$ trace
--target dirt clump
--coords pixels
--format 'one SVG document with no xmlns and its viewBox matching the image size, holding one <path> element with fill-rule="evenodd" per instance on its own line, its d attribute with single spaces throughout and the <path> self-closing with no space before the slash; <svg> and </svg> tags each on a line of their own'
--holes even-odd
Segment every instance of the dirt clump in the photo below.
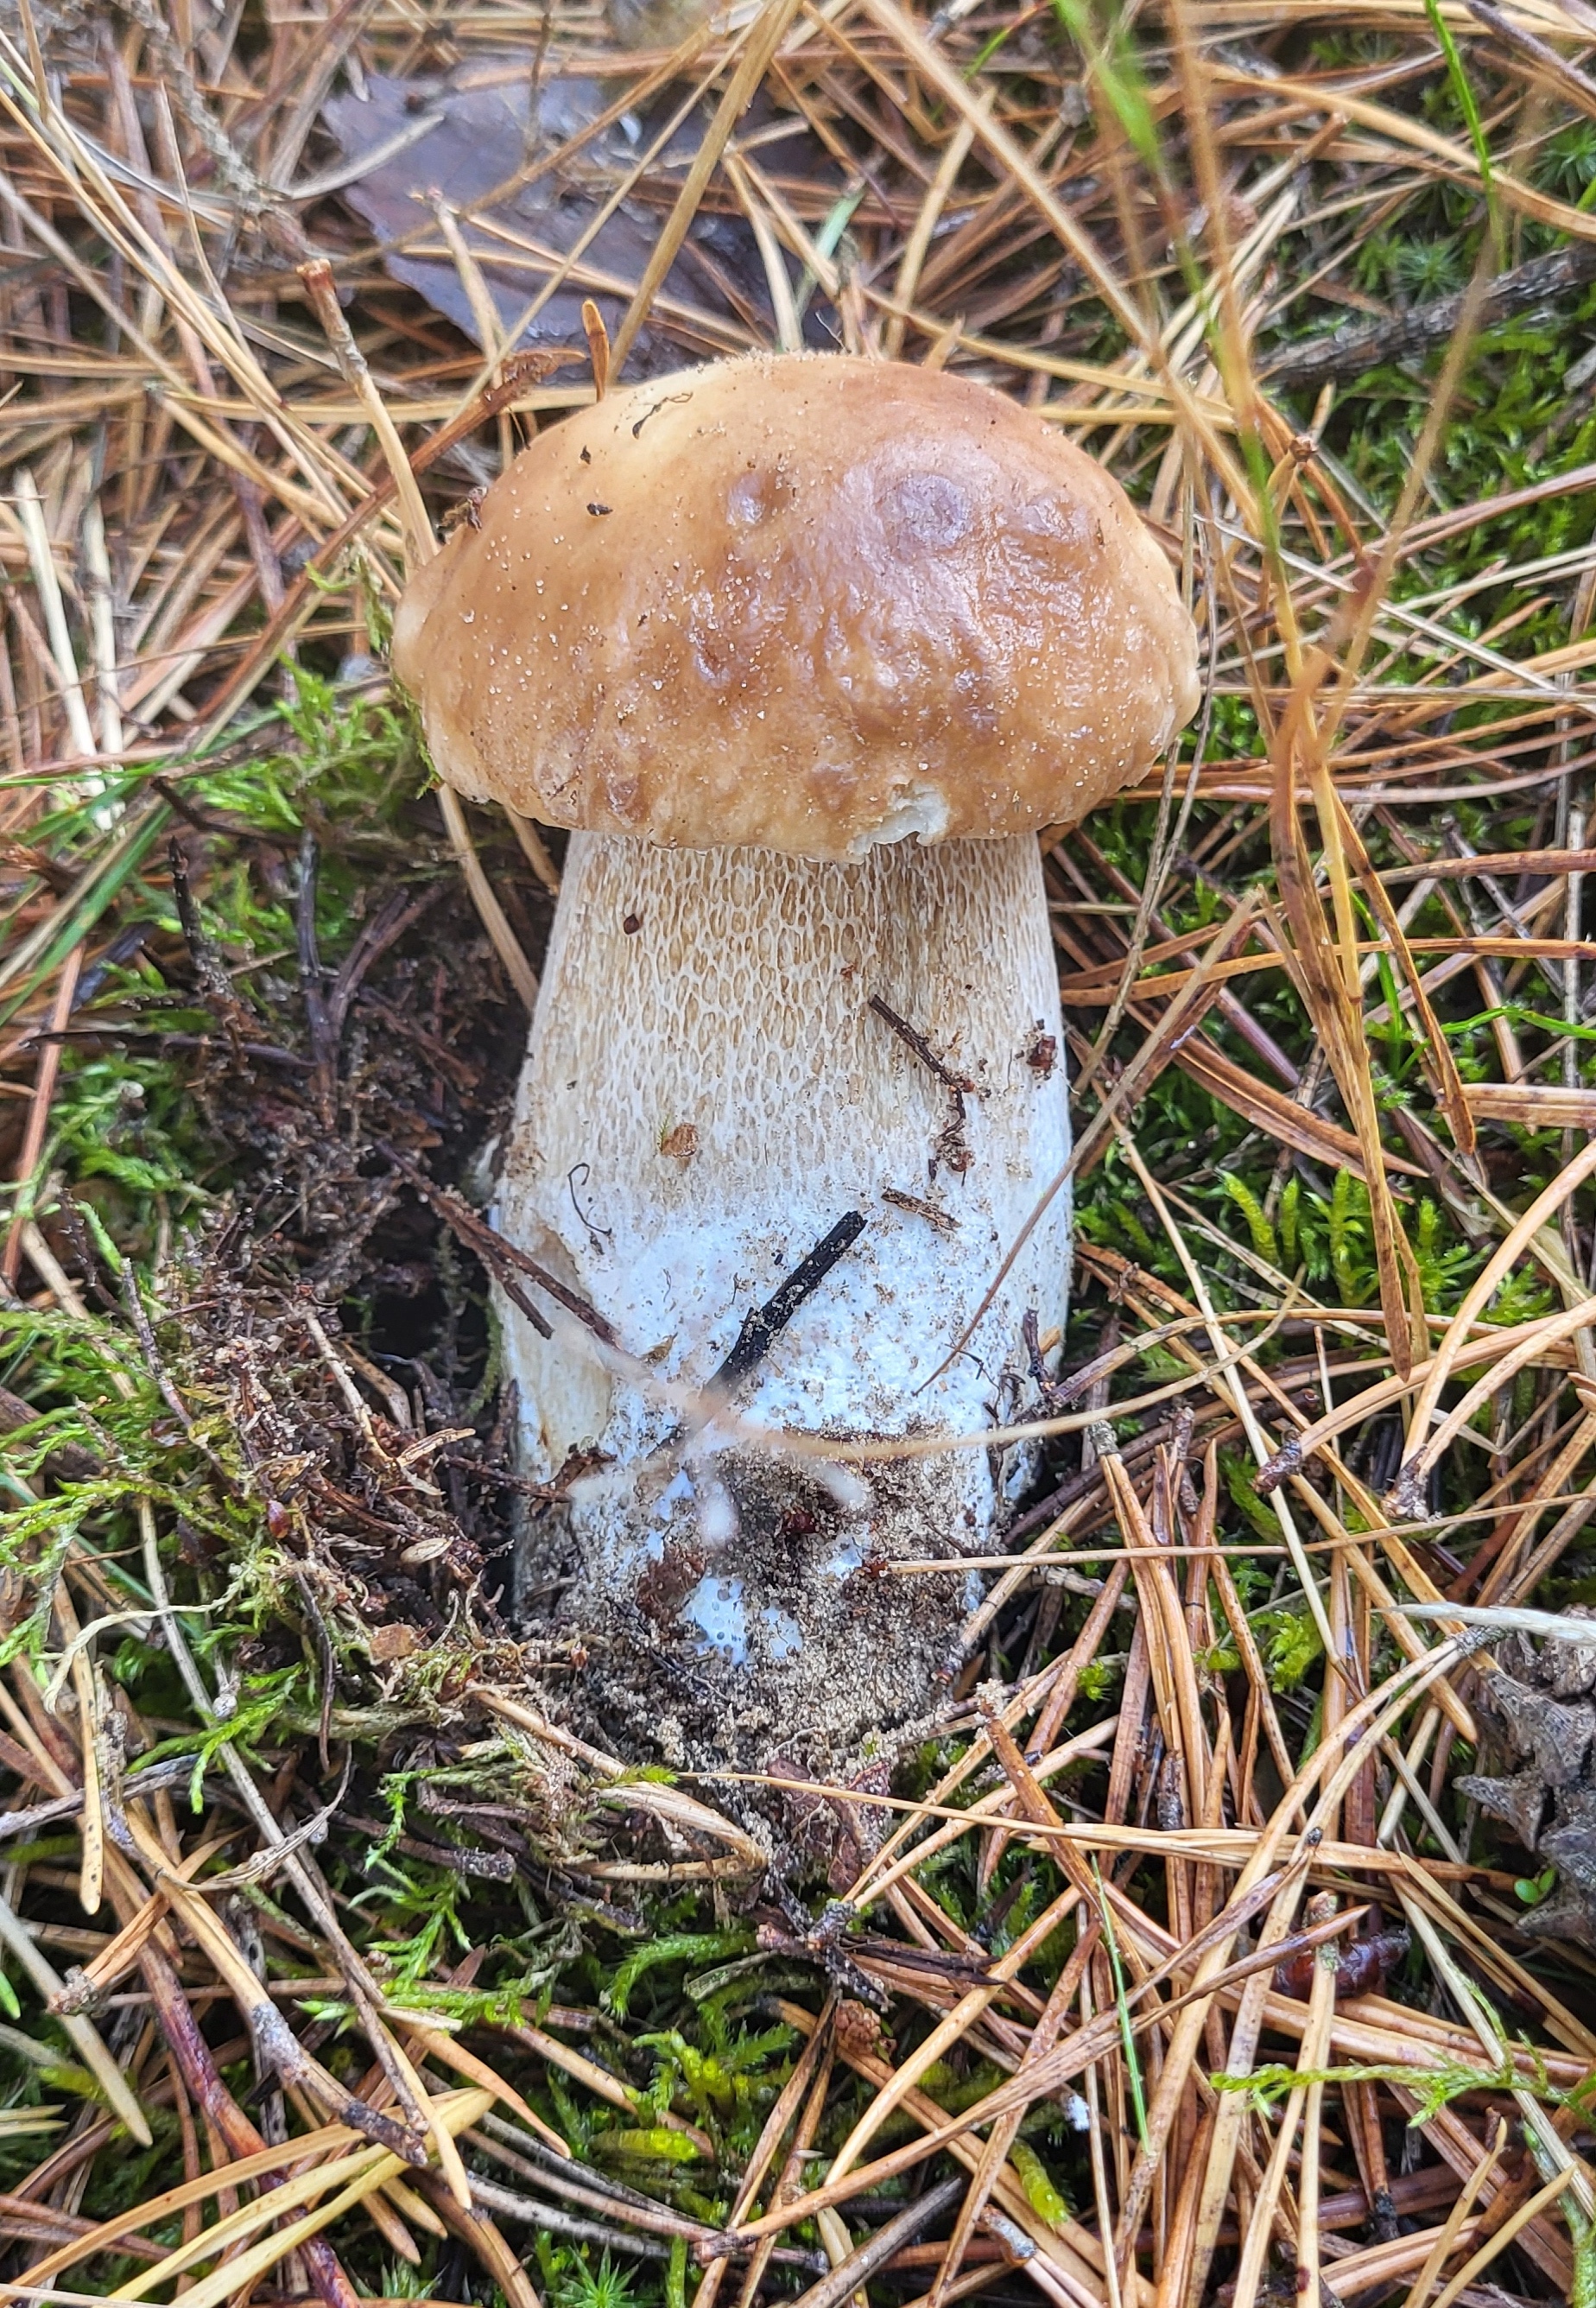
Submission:
<svg viewBox="0 0 1596 2308">
<path fill-rule="evenodd" d="M 1507 1825 L 1523 1847 L 1558 1873 L 1554 1896 L 1527 1911 L 1519 1927 L 1526 1933 L 1596 1948 L 1596 1613 L 1576 1605 L 1565 1615 L 1591 1622 L 1591 1643 L 1547 1641 L 1539 1652 L 1517 1634 L 1498 1648 L 1501 1671 L 1482 1684 L 1478 1706 L 1486 1735 L 1482 1753 L 1495 1770 L 1458 1778 L 1457 1792 L 1478 1802 L 1489 1816 Z"/>
<path fill-rule="evenodd" d="M 761 1454 L 727 1451 L 713 1468 L 731 1511 L 732 1536 L 708 1537 L 699 1501 L 687 1485 L 659 1538 L 653 1564 L 627 1593 L 585 1574 L 557 1510 L 533 1524 L 522 1594 L 559 1591 L 547 1632 L 579 1625 L 589 1656 L 579 1702 L 596 1729 L 671 1764 L 766 1771 L 782 1757 L 795 1775 L 834 1781 L 892 1754 L 947 1701 L 957 1671 L 957 1632 L 973 1598 L 973 1575 L 957 1568 L 957 1555 L 933 1538 L 936 1492 L 927 1459 L 872 1463 L 856 1488 L 837 1489 L 805 1466 Z M 947 1573 L 894 1574 L 893 1563 L 951 1553 Z"/>
</svg>

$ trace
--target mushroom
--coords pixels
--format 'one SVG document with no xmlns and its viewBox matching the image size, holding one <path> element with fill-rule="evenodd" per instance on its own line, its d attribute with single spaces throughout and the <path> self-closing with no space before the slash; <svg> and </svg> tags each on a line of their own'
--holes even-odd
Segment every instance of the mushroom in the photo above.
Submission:
<svg viewBox="0 0 1596 2308">
<path fill-rule="evenodd" d="M 1069 1200 L 1057 1192 L 958 1355 L 948 1359 L 1069 1150 L 1057 976 L 1036 833 L 1081 816 L 1146 770 L 1197 701 L 1196 635 L 1164 557 L 1116 482 L 1043 416 L 959 376 L 824 354 L 745 357 L 617 392 L 540 435 L 408 589 L 394 629 L 393 667 L 416 698 L 438 772 L 463 792 L 573 831 L 495 1211 L 504 1236 L 604 1314 L 629 1364 L 551 1310 L 552 1337 L 505 1305 L 504 1365 L 518 1383 L 524 1467 L 540 1479 L 589 1469 L 570 1490 L 575 1578 L 564 1608 L 603 1637 L 593 1668 L 642 1733 L 677 1759 L 856 1752 L 862 1736 L 926 1710 L 974 1588 L 958 1558 L 983 1551 L 1025 1462 L 967 1442 L 1024 1408 L 1027 1314 L 1055 1347 L 1068 1284 Z M 761 1445 L 754 1430 L 839 1439 L 960 1436 L 966 1445 L 835 1469 L 821 1451 Z M 878 1576 L 902 1557 L 948 1561 L 953 1574 Z M 684 1431 L 682 1403 L 707 1388 L 724 1411 Z"/>
</svg>

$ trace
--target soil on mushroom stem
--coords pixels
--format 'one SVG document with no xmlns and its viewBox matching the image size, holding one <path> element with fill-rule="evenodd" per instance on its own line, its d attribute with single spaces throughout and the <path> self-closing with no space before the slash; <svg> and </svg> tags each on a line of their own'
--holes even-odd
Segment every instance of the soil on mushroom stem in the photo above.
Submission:
<svg viewBox="0 0 1596 2308">
<path fill-rule="evenodd" d="M 959 1661 L 949 1643 L 948 1580 L 960 1589 L 971 1574 L 892 1576 L 888 1551 L 864 1556 L 843 1577 L 825 1573 L 846 1537 L 847 1518 L 825 1482 L 802 1468 L 749 1453 L 726 1453 L 715 1463 L 736 1518 L 735 1537 L 717 1546 L 700 1534 L 676 1537 L 639 1586 L 635 1601 L 583 1585 L 557 1509 L 534 1522 L 527 1536 L 525 1592 L 572 1589 L 560 1619 L 544 1623 L 551 1636 L 574 1619 L 588 1653 L 580 1707 L 619 1751 L 678 1766 L 793 1772 L 845 1782 L 864 1765 L 896 1759 L 934 1732 L 925 1695 L 950 1696 Z M 718 1572 L 741 1581 L 780 1618 L 791 1654 L 779 1711 L 771 1706 L 768 1684 L 741 1671 L 728 1652 L 685 1637 L 680 1610 L 688 1594 Z M 940 1503 L 929 1458 L 873 1463 L 869 1469 L 871 1529 L 889 1533 L 892 1554 L 920 1552 L 914 1535 L 933 1526 Z M 788 1808 L 775 1797 L 767 1808 L 781 1818 Z"/>
</svg>

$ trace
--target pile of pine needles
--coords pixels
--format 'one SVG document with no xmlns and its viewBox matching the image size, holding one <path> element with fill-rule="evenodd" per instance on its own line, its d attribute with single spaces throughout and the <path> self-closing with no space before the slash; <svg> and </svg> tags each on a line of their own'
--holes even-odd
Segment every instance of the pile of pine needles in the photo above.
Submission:
<svg viewBox="0 0 1596 2308">
<path fill-rule="evenodd" d="M 24 0 L 0 22 L 0 1158 L 4 1164 L 0 1619 L 0 2301 L 490 2301 L 508 2308 L 1031 2299 L 1066 2308 L 1596 2300 L 1596 1649 L 1579 1616 L 1596 1588 L 1596 955 L 1583 935 L 1596 644 L 1596 16 L 1572 0 L 768 0 L 708 18 L 692 6 L 175 0 L 47 15 Z M 552 1506 L 508 1451 L 479 1210 L 558 884 L 559 841 L 439 796 L 382 658 L 410 528 L 455 512 L 538 423 L 591 398 L 596 367 L 808 343 L 951 366 L 1022 398 L 1118 472 L 1178 564 L 1206 642 L 1200 722 L 1147 789 L 1043 848 L 1072 1040 L 1080 1245 L 1046 1482 L 1005 1535 L 935 1736 L 890 1776 L 789 1791 L 778 1849 L 747 1789 L 629 1766 L 584 1712 L 581 1634 L 517 1584 L 515 1532 Z M 517 90 L 520 142 L 485 191 L 404 174 L 437 123 L 493 87 Z M 348 123 L 387 89 L 401 126 L 349 149 Z"/>
</svg>

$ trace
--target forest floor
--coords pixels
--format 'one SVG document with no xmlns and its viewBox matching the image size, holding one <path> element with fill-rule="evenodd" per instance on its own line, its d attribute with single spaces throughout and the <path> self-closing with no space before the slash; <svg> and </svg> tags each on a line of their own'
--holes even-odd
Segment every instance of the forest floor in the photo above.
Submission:
<svg viewBox="0 0 1596 2308">
<path fill-rule="evenodd" d="M 1046 2300 L 1060 2308 L 1596 2300 L 1596 952 L 1585 936 L 1596 747 L 1596 15 L 1575 0 L 1155 0 L 1147 7 L 778 0 L 701 21 L 691 6 L 174 0 L 47 13 L 0 15 L 0 2278 L 10 2298 L 502 2302 L 504 2308 Z M 731 1791 L 617 1756 L 582 1700 L 582 1629 L 510 1611 L 511 1530 L 538 1512 L 510 1451 L 480 1210 L 552 917 L 562 838 L 444 810 L 383 648 L 406 565 L 398 454 L 443 521 L 531 431 L 592 397 L 586 297 L 632 375 L 771 344 L 940 362 L 1039 407 L 1120 476 L 1171 549 L 1204 636 L 1205 704 L 1168 771 L 1045 850 L 1077 1095 L 1077 1248 L 1059 1433 L 970 1623 L 943 1721 L 886 1786 L 816 1790 L 830 1883 L 770 1870 Z"/>
</svg>

